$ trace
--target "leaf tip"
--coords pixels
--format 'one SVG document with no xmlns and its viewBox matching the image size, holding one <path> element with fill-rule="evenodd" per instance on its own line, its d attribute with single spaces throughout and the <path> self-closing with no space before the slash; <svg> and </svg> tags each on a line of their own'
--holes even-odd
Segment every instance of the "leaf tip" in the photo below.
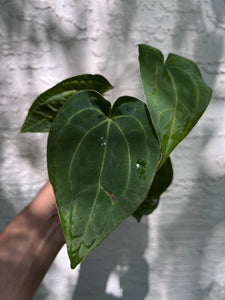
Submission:
<svg viewBox="0 0 225 300">
<path fill-rule="evenodd" d="M 24 124 L 20 129 L 19 133 L 25 133 L 26 131 L 25 126 L 24 128 Z"/>
</svg>

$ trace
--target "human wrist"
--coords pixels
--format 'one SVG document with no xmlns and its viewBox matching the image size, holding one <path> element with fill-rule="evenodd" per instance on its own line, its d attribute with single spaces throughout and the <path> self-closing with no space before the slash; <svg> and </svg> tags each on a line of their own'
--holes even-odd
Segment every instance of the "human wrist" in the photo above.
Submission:
<svg viewBox="0 0 225 300">
<path fill-rule="evenodd" d="M 30 219 L 33 224 L 30 225 L 36 233 L 38 239 L 45 240 L 49 243 L 58 243 L 61 248 L 65 241 L 57 210 L 55 198 L 53 190 L 51 185 L 49 181 L 48 181 L 33 200 L 27 207 L 26 210 L 27 218 Z"/>
</svg>

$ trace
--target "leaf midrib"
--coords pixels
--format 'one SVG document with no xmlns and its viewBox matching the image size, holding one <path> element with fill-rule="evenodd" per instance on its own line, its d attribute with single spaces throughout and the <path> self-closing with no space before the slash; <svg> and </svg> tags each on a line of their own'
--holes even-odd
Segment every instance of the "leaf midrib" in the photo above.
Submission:
<svg viewBox="0 0 225 300">
<path fill-rule="evenodd" d="M 123 137 L 124 141 L 126 142 L 128 154 L 128 170 L 127 183 L 122 194 L 121 193 L 120 198 L 126 193 L 129 186 L 130 179 L 131 173 L 131 159 L 130 148 L 126 138 L 122 130 L 117 123 L 112 120 L 108 119 L 107 119 L 93 127 L 87 132 L 86 131 L 85 135 L 80 142 L 75 151 L 73 156 L 74 158 L 76 154 L 80 145 L 89 132 L 93 130 L 97 127 L 103 124 L 108 122 L 106 136 L 106 141 L 107 141 L 109 134 L 111 124 L 114 124 L 117 128 Z M 96 203 L 101 187 L 101 183 L 102 173 L 104 168 L 105 160 L 107 149 L 107 142 L 106 144 L 102 160 L 102 162 L 99 175 L 99 180 L 97 184 L 98 188 L 97 189 L 96 194 L 89 217 L 82 235 L 84 237 L 88 227 L 89 226 L 92 214 L 93 214 Z M 133 117 L 131 118 L 135 119 L 138 123 L 139 125 L 142 129 L 147 139 L 147 135 L 143 126 L 137 118 Z M 116 203 L 112 203 L 109 215 L 110 217 L 112 207 Z M 81 240 L 81 245 L 82 243 L 87 247 L 85 244 L 83 237 Z M 132 116 L 119 116 L 116 118 L 125 117 L 130 117 Z M 70 226 L 73 223 L 71 222 L 70 222 Z M 71 200 L 71 206 L 72 204 L 72 198 Z M 71 231 L 71 226 L 70 227 L 70 233 Z M 76 250 L 79 251 L 79 249 Z M 71 175 L 71 170 L 70 173 Z"/>
<path fill-rule="evenodd" d="M 172 120 L 171 125 L 171 129 L 169 135 L 169 136 L 165 145 L 165 148 L 164 153 L 161 154 L 165 157 L 167 155 L 167 151 L 169 144 L 174 128 L 175 121 L 176 117 L 177 106 L 178 102 L 178 98 L 176 86 L 173 78 L 168 68 L 167 67 L 167 72 L 171 80 L 174 91 L 175 97 L 175 104 Z"/>
<path fill-rule="evenodd" d="M 101 178 L 103 170 L 105 160 L 107 149 L 107 142 L 105 148 L 104 146 L 104 151 L 103 155 L 102 162 L 99 175 L 99 180 L 97 184 L 98 185 L 98 189 L 97 189 L 95 198 L 93 203 L 92 208 L 90 212 L 88 220 L 83 232 L 81 241 L 81 245 L 83 243 L 85 246 L 86 248 L 87 246 L 84 241 L 83 237 L 85 236 L 87 229 L 90 223 L 91 217 L 93 213 L 98 197 L 101 187 Z M 106 140 L 107 140 L 109 132 L 110 124 L 111 124 L 110 120 L 106 119 L 108 120 L 103 120 L 105 121 L 100 123 L 103 123 L 108 122 L 107 127 L 106 136 Z M 93 245 L 94 241 L 95 243 L 96 237 L 92 243 Z M 96 125 L 95 128 L 97 127 Z M 70 224 L 71 226 L 71 223 Z M 70 229 L 71 231 L 71 228 Z M 79 252 L 79 249 L 78 250 Z"/>
</svg>

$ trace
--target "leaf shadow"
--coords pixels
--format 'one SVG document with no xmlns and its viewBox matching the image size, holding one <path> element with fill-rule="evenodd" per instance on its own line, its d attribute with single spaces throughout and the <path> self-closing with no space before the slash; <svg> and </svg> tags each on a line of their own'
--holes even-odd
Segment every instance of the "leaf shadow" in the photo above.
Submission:
<svg viewBox="0 0 225 300">
<path fill-rule="evenodd" d="M 216 270 L 221 269 L 225 260 L 223 250 L 217 248 L 225 244 L 225 238 L 223 234 L 225 209 L 224 194 L 225 179 L 224 176 L 215 176 L 209 166 L 207 166 L 203 157 L 199 162 L 194 153 L 199 153 L 210 143 L 214 135 L 214 128 L 205 127 L 204 137 L 198 146 L 192 144 L 193 151 L 193 157 L 188 159 L 195 163 L 197 169 L 197 175 L 188 192 L 187 182 L 175 182 L 176 186 L 176 194 L 171 202 L 164 202 L 162 216 L 171 215 L 171 222 L 164 222 L 159 218 L 159 251 L 156 258 L 158 262 L 157 269 L 161 270 L 162 281 L 165 286 L 168 300 L 180 299 L 183 295 L 188 295 L 189 299 L 212 299 L 207 297 L 217 288 L 224 290 L 225 286 L 220 279 L 225 273 L 224 268 L 219 277 L 216 274 Z M 182 194 L 187 200 L 182 204 Z M 162 270 L 169 270 L 169 276 Z M 197 156 L 201 159 L 201 154 Z M 185 163 L 181 168 L 185 168 Z M 215 170 L 217 165 L 214 165 Z"/>
<path fill-rule="evenodd" d="M 215 87 L 216 74 L 218 74 L 220 65 L 220 61 L 223 56 L 224 48 L 224 32 L 218 29 L 220 28 L 219 20 L 225 18 L 225 12 L 224 3 L 212 0 L 209 0 L 204 7 L 198 2 L 191 0 L 188 3 L 188 7 L 182 7 L 186 2 L 177 0 L 177 4 L 176 11 L 177 9 L 176 22 L 174 27 L 173 42 L 174 49 L 182 50 L 185 49 L 185 44 L 190 40 L 190 32 L 197 31 L 197 38 L 192 33 L 193 39 L 192 43 L 194 48 L 190 50 L 194 61 L 196 61 L 201 71 L 204 78 L 211 88 Z M 189 43 L 186 47 L 190 48 Z"/>
<path fill-rule="evenodd" d="M 107 299 L 111 300 L 115 299 L 134 300 L 143 300 L 145 297 L 149 288 L 148 283 L 148 266 L 143 256 L 147 246 L 148 236 L 148 226 L 144 222 L 138 223 L 131 217 L 126 220 L 108 236 L 106 240 L 91 253 L 81 264 L 79 279 L 72 299 L 78 299 L 82 300 L 89 299 L 97 300 L 102 299 Z"/>
</svg>

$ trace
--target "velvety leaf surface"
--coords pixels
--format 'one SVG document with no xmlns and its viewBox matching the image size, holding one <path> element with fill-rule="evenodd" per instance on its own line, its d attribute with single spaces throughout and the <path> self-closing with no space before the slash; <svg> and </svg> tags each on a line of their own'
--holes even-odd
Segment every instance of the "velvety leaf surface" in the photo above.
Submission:
<svg viewBox="0 0 225 300">
<path fill-rule="evenodd" d="M 173 177 L 173 173 L 172 164 L 170 158 L 168 157 L 166 161 L 162 166 L 157 172 L 155 176 L 152 184 L 148 194 L 144 201 L 133 214 L 133 216 L 138 220 L 136 221 L 140 221 L 143 215 L 147 215 L 152 213 L 157 207 L 159 202 L 160 197 L 165 190 L 169 187 L 172 182 Z"/>
<path fill-rule="evenodd" d="M 204 83 L 199 70 L 195 63 L 188 59 L 174 54 L 170 53 L 164 65 L 164 57 L 160 51 L 152 47 L 145 45 L 139 45 L 139 59 L 141 79 L 145 96 L 150 113 L 152 121 L 158 135 L 161 146 L 162 159 L 160 165 L 161 167 L 171 152 L 175 147 L 190 131 L 197 122 L 205 110 L 210 100 L 212 92 L 210 88 Z"/>
<path fill-rule="evenodd" d="M 102 240 L 126 218 L 133 213 L 146 197 L 157 169 L 160 154 L 158 141 L 149 117 L 149 113 L 145 104 L 137 99 L 129 97 L 118 98 L 111 111 L 110 103 L 95 91 L 84 91 L 74 95 L 65 103 L 53 122 L 49 133 L 47 154 L 49 177 L 54 189 L 61 222 L 64 232 L 72 269 L 78 264 L 95 248 L 100 244 Z"/>
<path fill-rule="evenodd" d="M 49 89 L 40 95 L 33 103 L 29 111 L 25 121 L 21 129 L 21 132 L 48 132 L 50 128 L 52 122 L 56 116 L 58 112 L 64 103 L 74 94 L 79 91 L 88 89 L 95 90 L 100 93 L 104 93 L 113 87 L 111 85 L 103 76 L 99 75 L 84 74 L 69 78 L 59 83 L 53 87 Z"/>
</svg>

